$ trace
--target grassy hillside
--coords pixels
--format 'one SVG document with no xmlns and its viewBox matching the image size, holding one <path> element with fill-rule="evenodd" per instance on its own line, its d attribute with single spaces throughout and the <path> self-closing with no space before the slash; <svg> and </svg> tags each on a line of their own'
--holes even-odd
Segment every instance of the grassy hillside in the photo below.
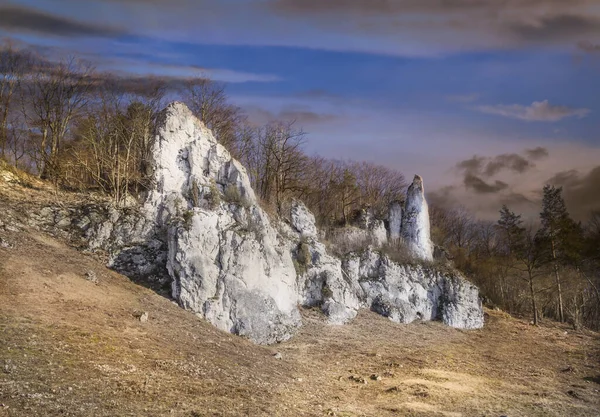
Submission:
<svg viewBox="0 0 600 417">
<path fill-rule="evenodd" d="M 548 322 L 536 327 L 498 311 L 486 310 L 486 327 L 473 331 L 457 330 L 432 321 L 399 326 L 372 312 L 363 312 L 350 325 L 335 327 L 325 325 L 318 311 L 304 310 L 305 325 L 292 341 L 265 348 L 220 331 L 161 296 L 108 269 L 93 255 L 86 255 L 55 238 L 18 221 L 44 201 L 82 198 L 76 195 L 56 196 L 42 184 L 28 182 L 28 187 L 0 178 L 0 416 L 347 416 L 598 416 L 600 408 L 600 335 Z M 149 320 L 139 320 L 145 311 Z"/>
</svg>

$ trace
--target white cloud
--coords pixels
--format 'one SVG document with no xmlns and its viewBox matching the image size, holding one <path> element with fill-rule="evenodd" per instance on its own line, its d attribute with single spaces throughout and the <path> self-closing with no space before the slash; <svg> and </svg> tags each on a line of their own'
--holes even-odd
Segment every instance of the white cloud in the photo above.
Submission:
<svg viewBox="0 0 600 417">
<path fill-rule="evenodd" d="M 565 106 L 551 105 L 548 100 L 538 102 L 534 102 L 529 106 L 525 106 L 517 104 L 509 105 L 487 105 L 477 106 L 475 109 L 483 113 L 497 115 L 527 121 L 550 122 L 556 122 L 569 117 L 576 117 L 581 118 L 585 117 L 590 113 L 590 109 L 580 108 L 572 108 Z"/>
</svg>

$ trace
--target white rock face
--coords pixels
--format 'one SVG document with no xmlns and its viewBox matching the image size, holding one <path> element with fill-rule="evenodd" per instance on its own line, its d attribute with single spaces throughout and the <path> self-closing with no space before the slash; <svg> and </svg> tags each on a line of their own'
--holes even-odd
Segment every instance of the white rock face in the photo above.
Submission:
<svg viewBox="0 0 600 417">
<path fill-rule="evenodd" d="M 375 217 L 370 209 L 365 209 L 359 217 L 357 226 L 362 230 L 367 231 L 373 245 L 379 247 L 387 243 L 387 231 L 385 225 L 383 221 L 375 218 Z"/>
<path fill-rule="evenodd" d="M 291 224 L 297 232 L 299 232 L 301 237 L 313 238 L 317 238 L 318 234 L 313 213 L 312 214 L 304 204 L 298 201 L 293 201 L 291 207 L 290 212 Z"/>
<path fill-rule="evenodd" d="M 483 312 L 478 289 L 457 273 L 452 275 L 445 274 L 418 266 L 400 265 L 392 261 L 371 246 L 361 252 L 349 254 L 343 261 L 327 253 L 325 246 L 314 239 L 306 239 L 300 244 L 305 246 L 297 252 L 309 252 L 309 262 L 303 262 L 298 279 L 298 290 L 302 304 L 310 306 L 320 305 L 330 324 L 343 324 L 354 318 L 360 308 L 368 308 L 385 316 L 398 323 L 409 323 L 417 319 L 428 320 L 439 319 L 453 327 L 469 329 L 483 327 Z"/>
<path fill-rule="evenodd" d="M 390 242 L 394 243 L 398 241 L 401 236 L 402 220 L 403 209 L 402 211 L 402 203 L 399 201 L 395 201 L 390 204 L 388 215 L 389 231 L 389 236 Z"/>
<path fill-rule="evenodd" d="M 467 329 L 483 327 L 483 315 L 482 306 L 478 296 L 478 289 L 458 274 L 449 275 L 418 266 L 400 265 L 392 261 L 386 256 L 372 250 L 351 256 L 344 261 L 343 268 L 350 281 L 359 285 L 362 290 L 359 294 L 361 305 L 385 316 L 398 323 L 409 323 L 415 320 L 432 320 L 439 319 L 450 326 Z"/>
<path fill-rule="evenodd" d="M 157 215 L 157 221 L 162 224 L 172 216 L 180 215 L 182 210 L 190 209 L 204 200 L 214 191 L 236 195 L 247 205 L 256 205 L 256 200 L 246 170 L 239 162 L 233 159 L 228 151 L 216 141 L 211 132 L 191 112 L 183 103 L 176 102 L 169 105 L 164 111 L 158 123 L 158 134 L 152 149 L 154 180 L 155 187 L 150 193 L 146 202 L 146 211 Z"/>
<path fill-rule="evenodd" d="M 331 254 L 319 238 L 314 216 L 300 201 L 292 201 L 285 219 L 274 225 L 258 205 L 246 171 L 194 116 L 184 104 L 174 102 L 164 110 L 159 120 L 152 164 L 154 186 L 141 210 L 104 208 L 88 204 L 71 213 L 59 207 L 41 211 L 38 220 L 64 230 L 76 229 L 78 235 L 86 239 L 91 250 L 101 248 L 111 252 L 110 266 L 130 276 L 155 276 L 160 287 L 171 282 L 171 293 L 181 306 L 200 315 L 220 329 L 241 335 L 261 344 L 275 343 L 290 338 L 302 323 L 297 305 L 320 306 L 331 324 L 343 324 L 353 319 L 360 308 L 369 308 L 397 322 L 406 323 L 419 319 L 427 320 L 438 319 L 454 327 L 475 328 L 483 326 L 483 313 L 477 289 L 458 274 L 444 274 L 429 268 L 399 265 L 377 250 L 390 239 L 403 238 L 417 257 L 428 260 L 432 258 L 428 212 L 421 179 L 417 176 L 408 191 L 405 211 L 399 205 L 390 207 L 389 230 L 367 210 L 363 212 L 354 226 L 341 229 L 340 239 L 355 246 L 341 259 Z"/>
<path fill-rule="evenodd" d="M 156 187 L 147 200 L 146 211 L 155 214 L 157 223 L 168 228 L 168 256 L 167 267 L 173 280 L 173 296 L 183 307 L 202 315 L 218 328 L 245 336 L 258 343 L 273 343 L 290 338 L 301 323 L 297 307 L 296 274 L 290 252 L 257 203 L 245 170 L 194 116 L 184 104 L 174 103 L 165 110 L 160 124 L 153 154 L 155 158 L 154 168 Z"/>
<path fill-rule="evenodd" d="M 413 182 L 408 188 L 406 201 L 402 219 L 401 235 L 407 245 L 414 255 L 422 260 L 433 261 L 433 245 L 430 239 L 430 224 L 428 206 L 424 194 L 423 182 L 421 176 L 415 175 Z"/>
</svg>

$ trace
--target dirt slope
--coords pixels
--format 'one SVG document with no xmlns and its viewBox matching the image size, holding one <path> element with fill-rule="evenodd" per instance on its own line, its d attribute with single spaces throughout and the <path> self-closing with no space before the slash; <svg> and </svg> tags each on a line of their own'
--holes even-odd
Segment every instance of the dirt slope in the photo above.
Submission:
<svg viewBox="0 0 600 417">
<path fill-rule="evenodd" d="M 305 310 L 305 326 L 293 340 L 276 346 L 262 347 L 219 331 L 167 299 L 105 268 L 100 261 L 32 228 L 16 229 L 5 221 L 0 227 L 0 417 L 11 416 L 465 416 L 600 416 L 600 339 L 597 333 L 573 331 L 568 327 L 548 322 L 537 328 L 499 312 L 487 311 L 485 329 L 464 332 L 435 322 L 397 325 L 376 314 L 364 312 L 350 325 L 335 327 L 324 325 L 318 312 Z M 41 196 L 44 190 L 0 189 L 0 221 L 4 208 L 24 205 L 35 210 L 32 196 Z M 90 270 L 99 278 L 97 284 L 85 278 Z M 150 316 L 146 323 L 137 318 L 145 311 Z M 272 356 L 280 351 L 282 360 Z"/>
</svg>

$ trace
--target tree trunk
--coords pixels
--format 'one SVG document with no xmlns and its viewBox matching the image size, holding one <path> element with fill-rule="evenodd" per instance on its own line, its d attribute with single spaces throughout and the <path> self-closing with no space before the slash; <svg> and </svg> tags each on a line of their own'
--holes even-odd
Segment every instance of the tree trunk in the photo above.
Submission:
<svg viewBox="0 0 600 417">
<path fill-rule="evenodd" d="M 42 164 L 41 169 L 39 169 L 39 174 L 40 178 L 44 179 L 48 179 L 48 173 L 49 167 L 48 169 L 49 160 L 47 152 L 48 130 L 47 128 L 42 128 L 42 138 L 40 147 L 41 159 L 40 163 Z"/>
<path fill-rule="evenodd" d="M 552 250 L 553 266 L 554 273 L 557 286 L 558 294 L 558 308 L 559 320 L 561 323 L 564 322 L 564 312 L 562 296 L 562 292 L 560 278 L 558 271 L 558 267 L 557 263 L 555 246 L 554 239 L 551 239 Z"/>
<path fill-rule="evenodd" d="M 528 272 L 528 277 L 530 293 L 531 300 L 533 313 L 533 323 L 534 325 L 538 325 L 539 320 L 536 300 L 534 287 L 533 282 L 533 278 L 531 272 Z"/>
</svg>

